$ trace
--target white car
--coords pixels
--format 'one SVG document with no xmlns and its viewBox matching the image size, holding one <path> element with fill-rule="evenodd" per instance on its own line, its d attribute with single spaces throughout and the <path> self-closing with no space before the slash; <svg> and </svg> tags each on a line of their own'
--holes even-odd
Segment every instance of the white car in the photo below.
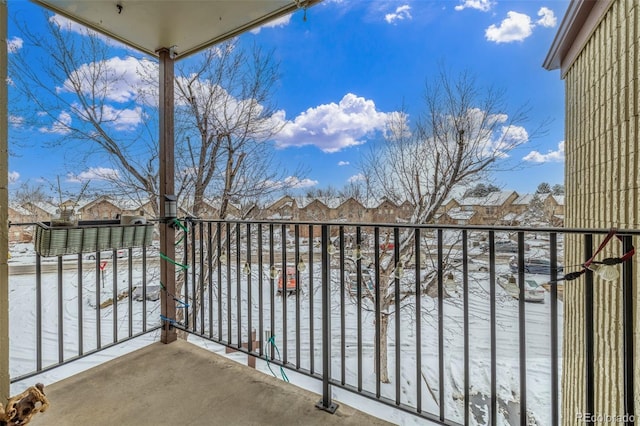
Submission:
<svg viewBox="0 0 640 426">
<path fill-rule="evenodd" d="M 113 250 L 106 250 L 100 252 L 100 258 L 103 259 L 109 259 L 113 258 Z M 118 258 L 122 258 L 127 257 L 127 250 L 123 249 L 119 249 L 118 251 L 117 249 L 117 256 Z M 97 256 L 95 252 L 91 253 L 88 253 L 84 255 L 84 259 L 89 260 L 95 260 Z"/>
</svg>

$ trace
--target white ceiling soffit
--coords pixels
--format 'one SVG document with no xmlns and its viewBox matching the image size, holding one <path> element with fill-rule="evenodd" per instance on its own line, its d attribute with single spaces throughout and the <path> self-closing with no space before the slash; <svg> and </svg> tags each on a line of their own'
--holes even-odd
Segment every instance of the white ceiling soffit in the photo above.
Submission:
<svg viewBox="0 0 640 426">
<path fill-rule="evenodd" d="M 309 7 L 322 0 L 115 0 L 31 0 L 36 3 L 143 52 L 156 56 L 159 49 L 174 47 L 178 57 L 186 56 L 295 11 L 299 8 Z"/>
</svg>

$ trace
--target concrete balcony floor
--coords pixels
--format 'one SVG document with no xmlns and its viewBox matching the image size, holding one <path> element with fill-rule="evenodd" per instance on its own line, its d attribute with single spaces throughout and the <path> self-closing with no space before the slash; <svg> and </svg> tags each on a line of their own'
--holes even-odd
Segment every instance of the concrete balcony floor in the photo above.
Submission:
<svg viewBox="0 0 640 426">
<path fill-rule="evenodd" d="M 83 426 L 120 425 L 129 426 L 188 425 L 192 426 L 235 425 L 389 425 L 384 421 L 341 404 L 334 415 L 315 408 L 315 404 L 322 398 L 318 395 L 259 372 L 185 341 L 179 340 L 168 345 L 156 343 L 45 387 L 51 405 L 48 410 L 35 416 L 30 425 Z"/>
</svg>

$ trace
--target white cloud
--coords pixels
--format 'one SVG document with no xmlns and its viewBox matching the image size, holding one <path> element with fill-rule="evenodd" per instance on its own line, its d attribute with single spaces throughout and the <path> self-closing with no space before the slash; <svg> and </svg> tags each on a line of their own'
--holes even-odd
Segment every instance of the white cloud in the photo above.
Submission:
<svg viewBox="0 0 640 426">
<path fill-rule="evenodd" d="M 494 2 L 490 0 L 462 0 L 462 4 L 455 6 L 455 10 L 460 11 L 466 8 L 474 9 L 486 12 L 490 10 L 494 4 Z"/>
<path fill-rule="evenodd" d="M 292 14 L 289 14 L 268 22 L 256 28 L 249 31 L 254 34 L 259 34 L 263 28 L 270 28 L 283 27 L 289 24 L 291 20 Z"/>
<path fill-rule="evenodd" d="M 312 187 L 318 185 L 318 181 L 306 178 L 302 179 L 295 176 L 290 176 L 281 181 L 276 181 L 268 180 L 263 182 L 262 185 L 265 189 L 273 190 L 274 189 L 298 189 Z"/>
<path fill-rule="evenodd" d="M 56 14 L 50 17 L 50 22 L 55 23 L 61 30 L 75 33 L 84 36 L 88 36 L 90 35 L 96 37 L 105 43 L 111 46 L 132 50 L 130 47 L 122 43 L 103 34 L 90 29 L 85 26 L 58 14 Z"/>
<path fill-rule="evenodd" d="M 304 179 L 300 179 L 294 176 L 289 176 L 284 181 L 284 186 L 290 188 L 294 188 L 296 189 L 312 187 L 317 185 L 318 181 L 306 178 Z"/>
<path fill-rule="evenodd" d="M 509 11 L 506 18 L 498 26 L 494 24 L 488 27 L 485 31 L 485 36 L 487 40 L 499 43 L 507 43 L 517 41 L 522 41 L 531 35 L 535 26 L 550 27 L 555 27 L 557 23 L 557 19 L 553 11 L 546 7 L 541 7 L 537 14 L 541 18 L 534 22 L 532 22 L 531 16 L 513 11 Z"/>
<path fill-rule="evenodd" d="M 59 115 L 55 122 L 49 127 L 42 127 L 38 130 L 42 133 L 55 134 L 60 134 L 62 135 L 67 134 L 71 131 L 69 128 L 72 122 L 72 118 L 70 114 L 66 111 L 62 111 Z"/>
<path fill-rule="evenodd" d="M 350 183 L 364 181 L 365 179 L 365 178 L 364 174 L 360 173 L 355 175 L 354 175 L 349 178 L 348 181 Z"/>
<path fill-rule="evenodd" d="M 143 121 L 144 115 L 142 108 L 138 106 L 132 109 L 117 109 L 109 105 L 104 105 L 102 111 L 102 120 L 111 122 L 115 130 L 124 131 L 133 130 Z"/>
<path fill-rule="evenodd" d="M 20 176 L 21 175 L 17 172 L 13 171 L 8 173 L 8 183 L 11 184 L 15 183 L 19 180 Z"/>
<path fill-rule="evenodd" d="M 542 7 L 538 12 L 538 16 L 542 17 L 535 23 L 544 27 L 555 27 L 557 22 L 557 18 L 555 16 L 553 11 L 546 7 Z"/>
<path fill-rule="evenodd" d="M 490 145 L 494 153 L 500 158 L 505 158 L 509 156 L 507 152 L 515 147 L 520 146 L 529 141 L 529 136 L 527 130 L 521 126 L 511 125 L 509 126 L 502 126 L 496 139 Z"/>
<path fill-rule="evenodd" d="M 339 161 L 338 164 L 338 166 L 346 166 L 350 165 L 350 162 L 346 161 Z"/>
<path fill-rule="evenodd" d="M 137 99 L 142 92 L 157 93 L 154 77 L 146 78 L 157 74 L 157 64 L 145 59 L 139 59 L 132 57 L 123 58 L 115 57 L 105 61 L 88 63 L 81 66 L 73 72 L 73 79 L 81 85 L 83 92 L 88 94 L 92 92 L 105 93 L 107 100 L 122 103 Z M 58 92 L 73 92 L 75 84 L 67 79 L 61 87 L 56 88 Z M 101 77 L 94 83 L 96 73 Z"/>
<path fill-rule="evenodd" d="M 98 167 L 92 167 L 82 172 L 77 175 L 69 174 L 67 176 L 67 182 L 84 182 L 90 180 L 110 180 L 119 179 L 120 176 L 118 170 L 108 168 Z"/>
<path fill-rule="evenodd" d="M 23 40 L 18 37 L 14 37 L 8 40 L 7 41 L 7 49 L 8 53 L 15 53 L 22 48 L 23 44 Z"/>
<path fill-rule="evenodd" d="M 537 151 L 533 151 L 526 155 L 523 159 L 525 161 L 536 163 L 559 162 L 563 162 L 565 158 L 565 142 L 561 141 L 558 145 L 558 149 L 555 151 L 550 150 L 545 155 Z"/>
<path fill-rule="evenodd" d="M 521 41 L 530 36 L 535 25 L 531 23 L 531 19 L 528 15 L 512 11 L 509 11 L 506 18 L 497 27 L 494 23 L 485 30 L 486 39 L 498 43 L 507 43 L 515 41 Z"/>
<path fill-rule="evenodd" d="M 390 114 L 377 111 L 373 101 L 347 93 L 338 104 L 334 103 L 326 104 L 311 108 L 297 116 L 293 121 L 287 121 L 283 129 L 274 139 L 278 148 L 284 148 L 294 146 L 314 145 L 323 151 L 328 153 L 337 152 L 348 147 L 360 145 L 365 143 L 365 137 L 379 131 L 383 131 L 389 118 Z M 279 118 L 284 121 L 283 113 Z"/>
<path fill-rule="evenodd" d="M 529 138 L 528 132 L 524 127 L 515 125 L 510 125 L 508 115 L 504 114 L 488 114 L 484 111 L 478 108 L 469 108 L 464 116 L 464 120 L 469 124 L 465 132 L 466 139 L 473 142 L 475 146 L 473 149 L 477 151 L 483 158 L 487 157 L 505 158 L 509 157 L 509 151 L 528 142 Z"/>
<path fill-rule="evenodd" d="M 95 32 L 90 30 L 86 27 L 80 24 L 61 15 L 56 14 L 51 16 L 49 20 L 50 22 L 54 23 L 63 30 L 73 32 L 78 34 L 85 35 L 92 33 L 96 34 Z"/>
<path fill-rule="evenodd" d="M 24 117 L 13 115 L 9 115 L 8 118 L 8 124 L 14 127 L 21 127 L 24 122 Z"/>
<path fill-rule="evenodd" d="M 408 20 L 413 19 L 410 12 L 411 8 L 409 5 L 403 5 L 398 7 L 397 7 L 394 13 L 389 13 L 385 15 L 386 22 L 391 24 L 399 21 L 407 19 Z"/>
</svg>

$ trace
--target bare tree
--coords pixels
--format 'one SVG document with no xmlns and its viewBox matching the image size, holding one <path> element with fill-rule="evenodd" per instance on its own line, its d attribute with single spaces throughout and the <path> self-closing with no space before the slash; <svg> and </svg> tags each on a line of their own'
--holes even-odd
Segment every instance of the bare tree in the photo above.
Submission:
<svg viewBox="0 0 640 426">
<path fill-rule="evenodd" d="M 52 203 L 52 199 L 50 193 L 45 189 L 43 184 L 31 184 L 28 182 L 24 182 L 13 192 L 12 201 L 19 205 L 22 205 L 26 203 Z"/>
<path fill-rule="evenodd" d="M 536 194 L 547 194 L 552 193 L 552 189 L 550 184 L 546 182 L 543 182 L 539 184 L 536 190 Z"/>
<path fill-rule="evenodd" d="M 305 196 L 311 199 L 316 199 L 324 203 L 324 204 L 328 204 L 337 199 L 343 200 L 338 190 L 330 185 L 325 188 L 311 188 L 307 190 Z"/>
<path fill-rule="evenodd" d="M 26 117 L 26 125 L 30 125 L 51 136 L 49 146 L 70 148 L 67 161 L 72 173 L 79 167 L 85 167 L 90 159 L 99 163 L 104 174 L 100 178 L 111 183 L 123 194 L 143 194 L 152 199 L 157 192 L 157 151 L 156 147 L 157 129 L 154 123 L 158 105 L 145 103 L 141 96 L 145 93 L 133 87 L 126 87 L 125 67 L 110 66 L 110 61 L 115 59 L 110 52 L 113 47 L 101 36 L 87 30 L 79 34 L 71 30 L 71 24 L 59 17 L 45 14 L 47 30 L 40 33 L 32 32 L 20 22 L 16 23 L 26 39 L 25 45 L 29 47 L 12 54 L 9 69 L 13 89 L 18 92 L 23 100 L 32 103 L 32 114 Z M 127 58 L 138 65 L 134 73 L 150 73 L 156 66 L 151 60 Z M 35 55 L 39 55 L 39 67 L 33 67 L 31 63 Z"/>
<path fill-rule="evenodd" d="M 102 36 L 90 31 L 79 31 L 61 17 L 46 14 L 47 32 L 35 33 L 21 26 L 27 48 L 12 55 L 10 70 L 15 90 L 37 110 L 27 116 L 30 125 L 51 136 L 49 146 L 69 148 L 69 173 L 76 175 L 92 161 L 101 165 L 94 169 L 93 181 L 107 181 L 109 194 L 135 197 L 142 205 L 149 199 L 157 216 L 158 173 L 157 124 L 158 63 L 154 58 L 127 56 L 123 58 L 114 56 L 114 46 Z M 279 69 L 270 52 L 264 53 L 258 48 L 238 48 L 232 41 L 206 51 L 176 69 L 176 184 L 180 202 L 185 204 L 193 216 L 198 216 L 206 199 L 216 201 L 218 217 L 226 218 L 230 202 L 245 207 L 245 214 L 261 196 L 283 188 L 288 170 L 275 162 L 272 147 L 268 142 L 282 127 L 284 122 L 272 102 Z M 40 67 L 32 67 L 29 62 L 37 52 L 41 55 Z M 303 175 L 298 168 L 289 174 Z"/>
<path fill-rule="evenodd" d="M 388 124 L 386 139 L 374 147 L 362 161 L 361 168 L 372 191 L 397 203 L 408 200 L 413 207 L 410 223 L 419 224 L 432 223 L 440 207 L 453 191 L 480 179 L 487 175 L 509 151 L 527 141 L 532 136 L 521 126 L 527 119 L 526 109 L 520 109 L 508 115 L 503 92 L 490 89 L 482 90 L 471 75 L 465 72 L 453 78 L 443 68 L 425 87 L 423 112 L 411 127 L 406 113 L 397 113 Z M 387 327 L 396 307 L 405 305 L 410 294 L 419 293 L 442 297 L 432 290 L 437 282 L 440 263 L 432 262 L 422 274 L 421 282 L 415 282 L 412 291 L 395 291 L 404 281 L 402 270 L 404 264 L 414 257 L 414 232 L 401 231 L 395 241 L 384 241 L 378 262 L 380 295 L 381 380 L 388 383 L 387 358 Z M 398 293 L 402 301 L 396 303 Z M 366 293 L 365 297 L 372 297 L 371 293 Z"/>
<path fill-rule="evenodd" d="M 540 193 L 536 192 L 532 197 L 529 203 L 525 216 L 528 223 L 533 224 L 544 224 L 548 225 L 547 220 L 544 203 L 543 197 L 541 197 Z"/>
<path fill-rule="evenodd" d="M 564 185 L 560 184 L 554 184 L 552 188 L 552 194 L 555 195 L 564 195 L 565 193 L 565 189 Z"/>
<path fill-rule="evenodd" d="M 198 216 L 207 196 L 216 199 L 219 219 L 227 217 L 229 204 L 235 202 L 241 204 L 242 200 L 255 200 L 283 187 L 275 182 L 284 182 L 288 174 L 287 168 L 275 162 L 273 147 L 267 142 L 282 129 L 283 121 L 276 118 L 277 112 L 273 102 L 275 84 L 279 78 L 278 67 L 271 52 L 264 52 L 258 47 L 240 48 L 233 42 L 226 42 L 204 52 L 201 60 L 194 64 L 180 69 L 176 84 L 178 109 L 177 124 L 181 150 L 184 155 L 178 156 L 179 166 L 183 172 L 183 178 L 179 193 L 189 194 L 194 216 Z M 255 203 L 245 203 L 250 207 Z M 299 169 L 295 174 L 302 174 Z"/>
</svg>

